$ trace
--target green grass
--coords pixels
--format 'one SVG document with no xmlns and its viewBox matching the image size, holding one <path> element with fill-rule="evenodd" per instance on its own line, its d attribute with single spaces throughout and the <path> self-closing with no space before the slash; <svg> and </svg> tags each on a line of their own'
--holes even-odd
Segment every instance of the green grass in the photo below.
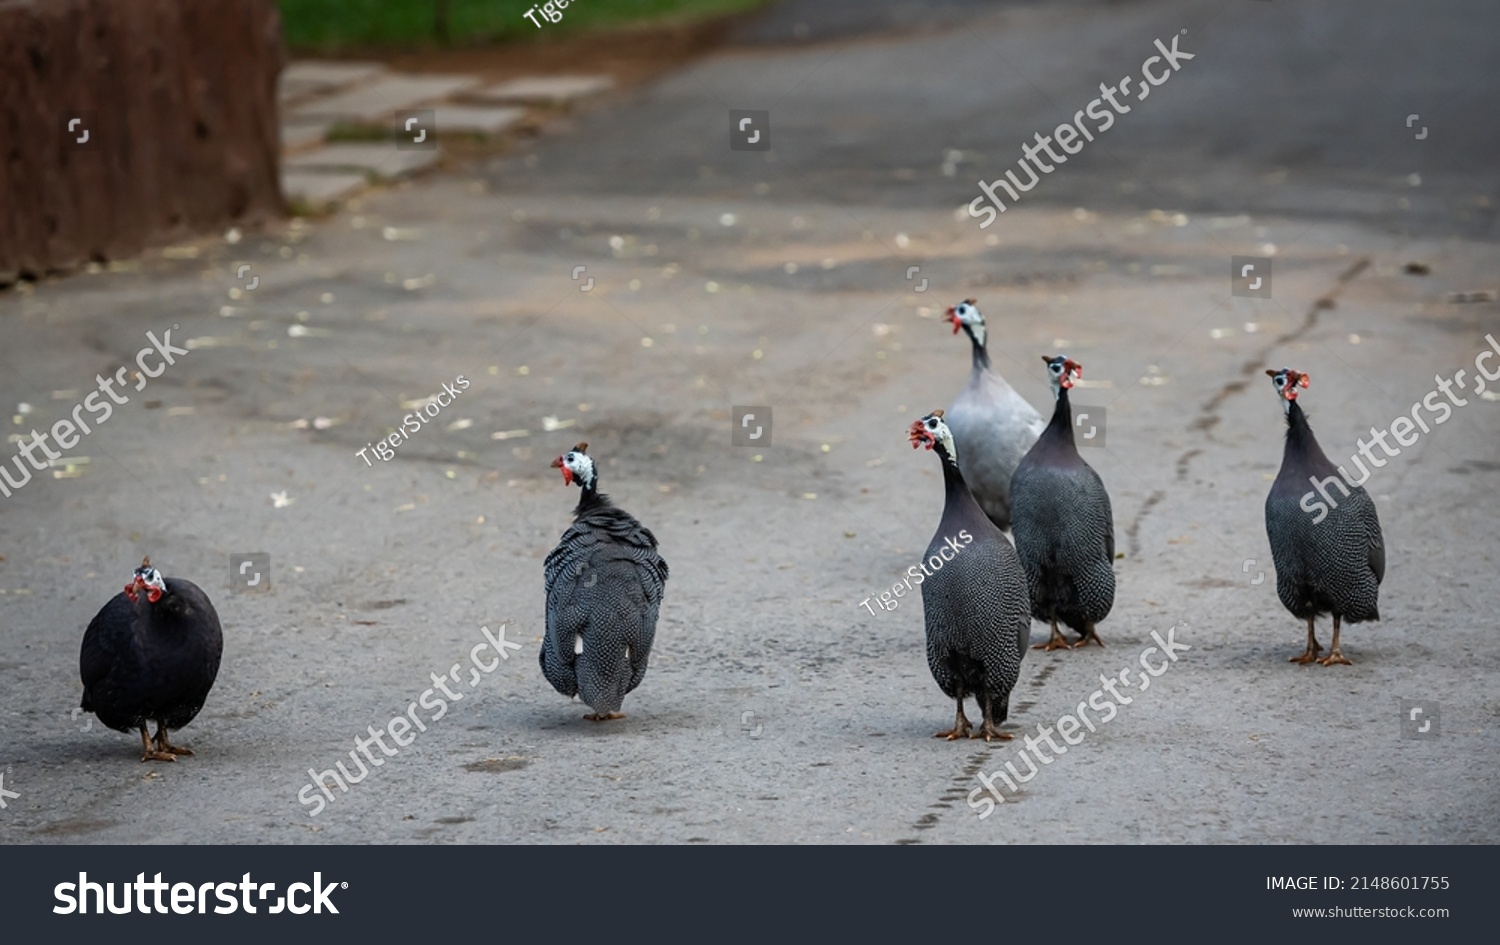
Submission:
<svg viewBox="0 0 1500 945">
<path fill-rule="evenodd" d="M 539 4 L 532 0 L 427 0 L 277 0 L 283 15 L 285 37 L 291 48 L 333 50 L 341 47 L 400 46 L 405 47 L 435 44 L 443 41 L 437 11 L 447 6 L 447 41 L 461 45 L 549 36 L 582 28 L 597 28 L 655 19 L 700 18 L 754 8 L 767 0 L 571 0 L 558 23 L 550 23 L 539 8 L 535 14 L 542 27 L 536 27 L 524 13 Z"/>
</svg>

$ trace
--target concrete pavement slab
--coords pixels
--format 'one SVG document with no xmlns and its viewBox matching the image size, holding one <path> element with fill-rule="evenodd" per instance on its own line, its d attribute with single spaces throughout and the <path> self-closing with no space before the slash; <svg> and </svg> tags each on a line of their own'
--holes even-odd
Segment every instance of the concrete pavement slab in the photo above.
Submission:
<svg viewBox="0 0 1500 945">
<path fill-rule="evenodd" d="M 609 90 L 614 84 L 612 77 L 605 75 L 579 75 L 575 76 L 544 76 L 521 78 L 466 92 L 463 97 L 471 101 L 498 104 L 562 104 Z"/>
<path fill-rule="evenodd" d="M 394 142 L 341 142 L 326 145 L 307 152 L 288 157 L 283 163 L 286 168 L 302 171 L 323 170 L 358 170 L 378 177 L 391 178 L 403 176 L 430 166 L 438 161 L 439 153 L 434 149 L 398 149 Z"/>
<path fill-rule="evenodd" d="M 372 82 L 332 95 L 310 100 L 292 109 L 289 116 L 294 119 L 314 118 L 353 123 L 380 124 L 392 120 L 395 112 L 447 98 L 478 85 L 481 81 L 474 76 L 443 75 L 390 75 Z"/>
</svg>

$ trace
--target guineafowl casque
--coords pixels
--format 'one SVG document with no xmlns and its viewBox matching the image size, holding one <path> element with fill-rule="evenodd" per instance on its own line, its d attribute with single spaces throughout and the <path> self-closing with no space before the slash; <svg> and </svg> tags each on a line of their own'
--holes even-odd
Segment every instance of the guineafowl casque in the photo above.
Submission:
<svg viewBox="0 0 1500 945">
<path fill-rule="evenodd" d="M 1081 374 L 1083 366 L 1061 355 L 1045 357 L 1056 401 L 1053 415 L 1044 433 L 1021 462 L 1011 483 L 1014 537 L 1030 586 L 1032 616 L 1051 625 L 1051 637 L 1037 648 L 1052 650 L 1069 646 L 1058 628 L 1059 621 L 1082 635 L 1075 648 L 1092 641 L 1104 646 L 1095 626 L 1109 614 L 1115 597 L 1114 540 L 1111 501 L 1099 475 L 1080 457 L 1075 444 L 1069 393 L 1074 377 Z"/>
<path fill-rule="evenodd" d="M 1044 430 L 1046 423 L 1033 406 L 992 369 L 987 348 L 987 331 L 984 317 L 972 298 L 948 309 L 948 318 L 955 334 L 962 328 L 971 343 L 972 365 L 969 379 L 944 416 L 959 452 L 960 468 L 972 494 L 991 521 L 1004 531 L 1012 527 L 1010 483 L 1017 466 Z"/>
<path fill-rule="evenodd" d="M 1009 697 L 1017 681 L 1028 641 L 1029 619 L 1026 579 L 1014 548 L 974 500 L 958 464 L 955 444 L 941 409 L 913 423 L 908 436 L 914 448 L 924 445 L 941 458 L 945 487 L 943 514 L 926 552 L 922 590 L 928 665 L 941 690 L 957 703 L 954 727 L 935 736 L 953 740 L 968 737 L 972 729 L 963 709 L 966 696 L 974 696 L 984 716 L 980 734 L 985 740 L 1013 738 L 998 728 L 1008 717 Z"/>
<path fill-rule="evenodd" d="M 214 683 L 221 662 L 223 641 L 220 619 L 206 594 L 196 584 L 182 578 L 163 578 L 146 557 L 129 582 L 95 616 L 85 631 L 80 654 L 80 671 L 84 689 L 80 708 L 92 712 L 105 726 L 121 732 L 140 731 L 144 761 L 175 761 L 177 755 L 193 755 L 192 750 L 169 744 L 169 731 L 187 726 L 201 710 Z M 148 738 L 148 722 L 157 723 L 155 738 Z"/>
<path fill-rule="evenodd" d="M 624 697 L 639 685 L 646 672 L 669 566 L 658 553 L 655 535 L 630 514 L 614 506 L 608 497 L 598 492 L 596 465 L 582 442 L 551 464 L 561 469 L 565 484 L 577 483 L 583 491 L 571 525 L 544 561 L 546 600 L 546 635 L 538 657 L 545 678 L 564 696 L 579 695 L 594 711 L 584 718 L 593 721 L 619 720 Z"/>
<path fill-rule="evenodd" d="M 1289 612 L 1308 623 L 1306 650 L 1289 661 L 1305 665 L 1316 660 L 1320 665 L 1351 664 L 1340 650 L 1341 623 L 1378 620 L 1379 589 L 1385 570 L 1385 552 L 1381 527 L 1375 505 L 1361 485 L 1346 485 L 1346 480 L 1321 449 L 1297 400 L 1298 389 L 1309 387 L 1309 376 L 1288 368 L 1267 371 L 1283 405 L 1287 426 L 1282 464 L 1265 503 L 1266 527 L 1276 573 L 1278 597 Z M 1321 648 L 1315 637 L 1315 619 L 1330 612 L 1333 620 L 1332 648 L 1328 656 L 1318 659 Z M 1320 483 L 1328 491 L 1329 503 L 1303 504 Z M 1332 489 L 1342 490 L 1342 497 L 1333 496 Z"/>
</svg>

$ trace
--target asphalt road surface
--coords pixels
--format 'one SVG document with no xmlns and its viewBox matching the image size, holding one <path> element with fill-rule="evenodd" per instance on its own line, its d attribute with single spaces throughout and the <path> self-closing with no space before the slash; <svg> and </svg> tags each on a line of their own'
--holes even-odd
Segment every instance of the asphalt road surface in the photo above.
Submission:
<svg viewBox="0 0 1500 945">
<path fill-rule="evenodd" d="M 502 156 L 370 195 L 330 218 L 0 294 L 0 399 L 14 435 L 48 427 L 165 331 L 186 350 L 68 454 L 88 457 L 1 498 L 0 841 L 9 843 L 1496 842 L 1500 837 L 1497 781 L 1500 403 L 1476 389 L 1474 361 L 1500 331 L 1495 299 L 1496 277 L 1497 13 L 1489 3 L 1058 3 L 905 5 L 789 4 L 724 48 L 655 83 L 591 105 Z M 1074 401 L 1099 412 L 1099 446 L 1084 451 L 1114 497 L 1119 592 L 1099 649 L 1027 655 L 1006 730 L 1034 736 L 1146 654 L 1163 674 L 992 809 L 977 777 L 1018 761 L 1024 744 L 933 740 L 953 713 L 925 667 L 920 601 L 872 613 L 860 605 L 916 562 L 938 522 L 943 496 L 937 458 L 906 443 L 910 422 L 952 399 L 968 376 L 968 347 L 939 316 L 967 296 L 987 313 L 996 367 L 1040 409 L 1052 409 L 1040 355 L 1064 351 L 1087 368 Z M 1336 463 L 1459 370 L 1468 372 L 1451 416 L 1371 476 L 1389 553 L 1379 622 L 1347 628 L 1348 667 L 1292 666 L 1304 629 L 1277 601 L 1261 505 L 1280 461 L 1283 419 L 1263 368 L 1288 364 L 1313 376 L 1301 403 Z M 591 724 L 539 674 L 543 562 L 578 499 L 548 462 L 581 439 L 601 463 L 601 487 L 655 531 L 671 569 L 650 672 L 618 723 Z M 174 764 L 139 763 L 137 741 L 76 713 L 81 631 L 143 556 L 209 590 L 226 627 L 224 666 L 205 710 L 179 737 L 197 753 Z M 1193 55 L 985 228 L 963 208 L 1051 130 L 1157 54 L 1156 40 Z M 356 784 L 325 799 L 311 781 L 400 714 L 454 666 L 456 700 Z M 357 454 L 461 375 L 471 384 L 387 461 Z M 768 110 L 769 151 L 730 150 L 729 109 Z M 1232 256 L 1272 258 L 1270 298 L 1231 294 Z M 731 407 L 770 408 L 764 447 L 731 446 Z M 270 571 L 254 589 L 231 587 L 231 554 L 268 553 Z M 506 660 L 477 647 L 504 625 Z M 1177 661 L 1146 650 L 1171 632 Z M 1413 707 L 1436 726 L 1402 731 Z"/>
</svg>

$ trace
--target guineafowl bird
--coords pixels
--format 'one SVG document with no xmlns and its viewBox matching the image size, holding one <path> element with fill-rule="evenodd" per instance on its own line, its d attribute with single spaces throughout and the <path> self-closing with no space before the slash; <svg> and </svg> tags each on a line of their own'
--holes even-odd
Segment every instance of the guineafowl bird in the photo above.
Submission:
<svg viewBox="0 0 1500 945">
<path fill-rule="evenodd" d="M 969 380 L 944 416 L 959 452 L 961 470 L 973 496 L 989 518 L 1002 530 L 1011 529 L 1012 517 L 1010 483 L 1017 466 L 1044 430 L 1046 423 L 1036 410 L 998 374 L 992 370 L 987 349 L 987 335 L 985 319 L 972 298 L 948 309 L 948 318 L 956 335 L 961 328 L 971 341 L 972 365 Z"/>
<path fill-rule="evenodd" d="M 1075 648 L 1092 641 L 1104 646 L 1095 626 L 1110 613 L 1115 594 L 1113 521 L 1110 498 L 1098 474 L 1080 456 L 1075 445 L 1069 393 L 1074 377 L 1081 375 L 1083 366 L 1061 355 L 1045 357 L 1056 401 L 1053 415 L 1044 433 L 1020 463 L 1011 484 L 1016 549 L 1025 568 L 1030 588 L 1032 616 L 1051 625 L 1051 637 L 1037 648 L 1052 650 L 1069 646 L 1058 628 L 1059 621 L 1082 635 Z"/>
<path fill-rule="evenodd" d="M 1289 612 L 1307 622 L 1306 650 L 1289 661 L 1305 665 L 1316 660 L 1320 665 L 1351 664 L 1340 650 L 1341 621 L 1355 623 L 1378 619 L 1379 588 L 1385 571 L 1385 554 L 1382 531 L 1375 505 L 1361 485 L 1350 484 L 1322 451 L 1297 400 L 1299 388 L 1309 387 L 1309 376 L 1288 368 L 1267 371 L 1283 405 L 1287 426 L 1282 464 L 1265 503 L 1266 527 L 1276 573 L 1278 597 Z M 1332 649 L 1327 657 L 1316 658 L 1322 648 L 1315 638 L 1315 617 L 1331 612 L 1333 621 Z M 1312 501 L 1318 489 L 1329 502 Z M 1332 494 L 1334 488 L 1343 491 L 1340 498 Z"/>
<path fill-rule="evenodd" d="M 935 736 L 953 740 L 968 737 L 972 729 L 963 709 L 966 696 L 974 696 L 984 717 L 980 733 L 985 740 L 1013 738 L 998 728 L 1008 717 L 1009 702 L 1028 643 L 1029 615 L 1025 574 L 1010 542 L 985 514 L 971 494 L 959 466 L 955 443 L 940 409 L 914 423 L 908 435 L 914 449 L 922 445 L 937 452 L 942 462 L 945 487 L 944 510 L 926 554 L 921 585 L 929 669 L 942 691 L 957 703 L 954 727 Z"/>
<path fill-rule="evenodd" d="M 597 490 L 597 470 L 584 442 L 551 463 L 561 469 L 565 484 L 577 483 L 583 491 L 571 525 L 545 560 L 546 634 L 538 657 L 544 677 L 564 696 L 579 695 L 594 711 L 584 718 L 593 721 L 619 720 L 624 697 L 639 685 L 646 672 L 668 569 L 651 531 Z"/>
<path fill-rule="evenodd" d="M 129 582 L 95 616 L 85 632 L 80 653 L 80 671 L 84 689 L 80 708 L 93 713 L 105 726 L 121 732 L 140 731 L 144 761 L 175 761 L 177 755 L 193 755 L 191 750 L 169 744 L 169 730 L 181 729 L 193 720 L 203 706 L 215 680 L 221 662 L 223 643 L 221 623 L 209 598 L 196 584 L 181 578 L 164 578 L 146 557 Z M 158 724 L 154 739 L 148 737 L 148 721 Z"/>
</svg>

